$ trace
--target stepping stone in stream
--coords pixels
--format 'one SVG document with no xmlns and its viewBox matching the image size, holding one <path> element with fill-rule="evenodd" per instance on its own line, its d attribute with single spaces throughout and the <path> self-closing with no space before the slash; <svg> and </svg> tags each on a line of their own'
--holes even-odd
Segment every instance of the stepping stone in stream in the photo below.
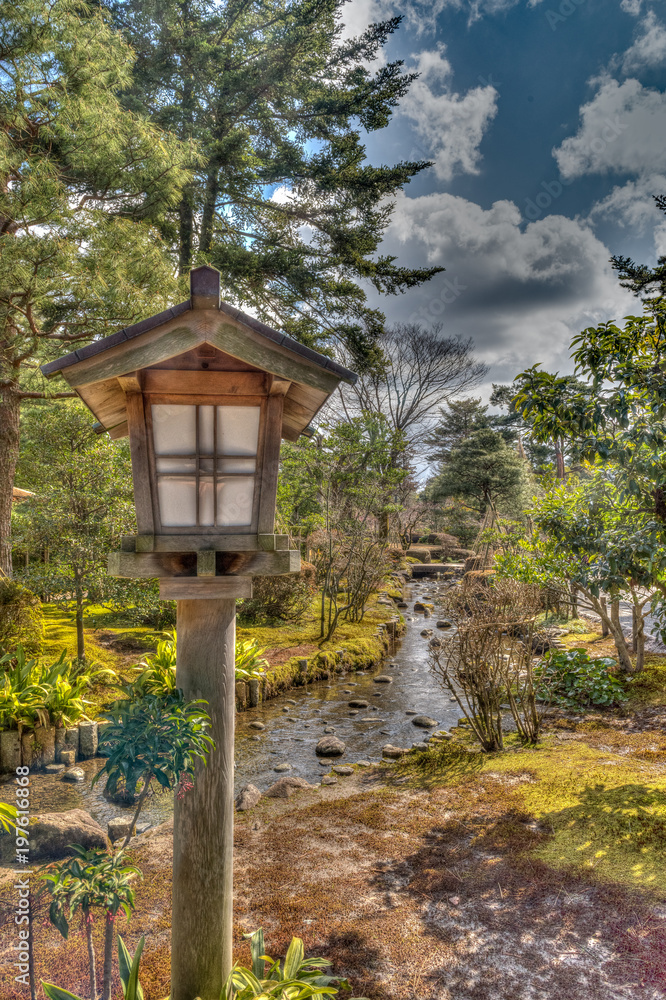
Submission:
<svg viewBox="0 0 666 1000">
<path fill-rule="evenodd" d="M 254 721 L 249 723 L 249 728 L 257 730 L 265 730 L 266 727 L 265 724 L 259 721 Z"/>
<path fill-rule="evenodd" d="M 333 727 L 328 727 L 323 730 L 324 734 L 328 734 L 335 733 L 335 728 Z"/>
<path fill-rule="evenodd" d="M 406 710 L 405 714 L 409 716 L 414 716 L 418 714 L 415 710 Z"/>
<path fill-rule="evenodd" d="M 437 725 L 437 721 L 427 716 L 423 715 L 418 715 L 411 719 L 413 725 L 424 728 L 431 728 Z"/>
<path fill-rule="evenodd" d="M 276 772 L 286 772 L 292 770 L 292 765 L 286 762 L 284 762 L 275 766 L 273 769 Z"/>
<path fill-rule="evenodd" d="M 331 735 L 325 736 L 317 743 L 315 750 L 317 756 L 324 757 L 340 757 L 345 751 L 345 743 L 336 736 Z"/>
<path fill-rule="evenodd" d="M 353 767 L 348 766 L 344 765 L 338 765 L 331 768 L 335 773 L 342 776 L 348 776 L 353 775 L 354 771 Z"/>
<path fill-rule="evenodd" d="M 389 684 L 393 682 L 393 678 L 387 675 L 379 675 L 373 678 L 373 682 L 377 684 Z"/>
<path fill-rule="evenodd" d="M 350 708 L 366 708 L 369 706 L 369 702 L 367 700 L 359 699 L 354 699 L 348 703 Z"/>
</svg>

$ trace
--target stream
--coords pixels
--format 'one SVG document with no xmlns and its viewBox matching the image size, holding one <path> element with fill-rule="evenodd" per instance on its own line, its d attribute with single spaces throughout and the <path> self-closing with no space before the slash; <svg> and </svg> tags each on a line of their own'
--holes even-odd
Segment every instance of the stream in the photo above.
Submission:
<svg viewBox="0 0 666 1000">
<path fill-rule="evenodd" d="M 401 609 L 406 621 L 406 634 L 396 642 L 384 663 L 371 671 L 351 673 L 291 690 L 277 698 L 236 715 L 236 792 L 249 782 L 264 791 L 286 772 L 316 784 L 333 764 L 380 761 L 385 744 L 406 747 L 428 738 L 431 732 L 455 725 L 462 712 L 438 683 L 428 666 L 428 639 L 419 634 L 425 627 L 437 634 L 438 598 L 449 585 L 437 579 L 412 581 L 405 598 L 409 609 Z M 111 817 L 131 815 L 132 810 L 109 802 L 102 796 L 103 779 L 92 789 L 90 781 L 103 764 L 101 758 L 76 763 L 85 770 L 87 781 L 75 784 L 63 781 L 61 777 L 36 773 L 31 776 L 31 814 L 81 808 L 89 812 L 104 829 Z M 139 831 L 169 819 L 173 810 L 173 793 L 157 793 L 148 798 L 141 813 Z M 326 728 L 346 744 L 346 754 L 323 767 L 314 749 Z M 437 719 L 437 728 L 428 730 L 414 726 L 411 719 L 419 713 Z M 413 611 L 414 601 L 434 602 L 435 612 L 427 619 Z M 12 800 L 13 782 L 8 774 L 0 786 L 0 799 Z M 367 700 L 366 708 L 351 709 L 349 700 Z M 392 677 L 392 683 L 375 683 L 373 678 L 380 674 Z M 249 724 L 260 721 L 265 727 L 259 732 Z M 290 770 L 274 771 L 280 764 L 290 764 Z"/>
</svg>

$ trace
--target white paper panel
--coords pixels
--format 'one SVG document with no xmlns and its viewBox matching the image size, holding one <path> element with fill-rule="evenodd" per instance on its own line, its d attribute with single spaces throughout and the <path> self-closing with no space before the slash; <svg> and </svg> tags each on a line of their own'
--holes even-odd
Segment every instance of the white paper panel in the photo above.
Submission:
<svg viewBox="0 0 666 1000">
<path fill-rule="evenodd" d="M 217 453 L 221 455 L 255 456 L 257 452 L 259 427 L 260 407 L 238 406 L 219 406 L 217 409 L 218 423 Z"/>
<path fill-rule="evenodd" d="M 252 520 L 252 511 L 254 491 L 254 476 L 226 478 L 218 480 L 217 488 L 218 496 L 218 526 L 225 527 L 250 525 Z"/>
<path fill-rule="evenodd" d="M 200 478 L 199 485 L 199 526 L 214 526 L 214 494 L 213 479 Z"/>
<path fill-rule="evenodd" d="M 235 458 L 226 458 L 217 460 L 217 468 L 218 474 L 223 473 L 241 473 L 252 474 L 256 472 L 256 458 L 233 457 Z"/>
<path fill-rule="evenodd" d="M 158 492 L 160 512 L 160 519 L 163 527 L 191 527 L 196 526 L 196 478 L 158 476 Z"/>
<path fill-rule="evenodd" d="M 163 455 L 196 454 L 196 407 L 192 405 L 168 404 L 152 404 L 152 416 L 154 447 L 156 455 Z"/>
<path fill-rule="evenodd" d="M 196 459 L 159 457 L 156 458 L 156 468 L 158 473 L 196 473 Z"/>
<path fill-rule="evenodd" d="M 214 406 L 203 405 L 199 407 L 199 454 L 214 455 Z"/>
</svg>

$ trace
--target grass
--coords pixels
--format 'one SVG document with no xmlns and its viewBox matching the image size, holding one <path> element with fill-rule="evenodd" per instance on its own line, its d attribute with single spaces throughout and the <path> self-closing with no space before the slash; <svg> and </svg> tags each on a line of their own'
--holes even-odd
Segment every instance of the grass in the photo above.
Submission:
<svg viewBox="0 0 666 1000">
<path fill-rule="evenodd" d="M 376 635 L 378 625 L 386 621 L 392 612 L 390 608 L 377 604 L 377 593 L 371 597 L 363 621 L 355 623 L 342 621 L 330 641 L 321 643 L 319 633 L 319 596 L 315 597 L 309 614 L 299 623 L 274 626 L 247 626 L 236 629 L 238 641 L 254 638 L 265 650 L 270 667 L 264 685 L 264 696 L 271 697 L 305 681 L 298 661 L 305 657 L 309 662 L 306 678 L 310 681 L 323 677 L 336 663 L 336 650 L 343 649 L 348 670 L 364 669 L 374 664 L 387 652 L 388 639 Z M 145 627 L 118 626 L 118 612 L 103 606 L 93 605 L 88 608 L 84 619 L 86 655 L 90 663 L 115 670 L 123 681 L 129 679 L 128 669 L 156 646 L 157 630 Z M 75 614 L 60 605 L 48 604 L 43 606 L 45 627 L 42 658 L 51 661 L 57 659 L 64 649 L 69 657 L 75 657 L 77 649 Z M 118 696 L 117 690 L 107 685 L 96 685 L 87 696 L 91 717 L 97 715 Z"/>
</svg>

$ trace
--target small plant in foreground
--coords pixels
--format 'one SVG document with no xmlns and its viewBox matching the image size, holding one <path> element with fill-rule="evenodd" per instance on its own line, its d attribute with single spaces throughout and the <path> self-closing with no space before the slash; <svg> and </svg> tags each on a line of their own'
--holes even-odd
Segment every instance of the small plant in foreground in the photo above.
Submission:
<svg viewBox="0 0 666 1000">
<path fill-rule="evenodd" d="M 180 694 L 165 699 L 148 697 L 135 701 L 120 701 L 104 717 L 112 723 L 104 731 L 98 751 L 108 759 L 93 779 L 93 786 L 104 774 L 107 778 L 106 789 L 112 796 L 122 790 L 131 798 L 136 794 L 138 783 L 142 783 L 135 813 L 123 847 L 127 846 L 135 831 L 137 820 L 153 779 L 165 790 L 173 789 L 182 778 L 193 778 L 196 759 L 205 763 L 208 752 L 215 746 L 208 733 L 210 719 L 205 710 L 206 701 L 185 702 Z"/>
<path fill-rule="evenodd" d="M 250 941 L 252 968 L 235 965 L 230 974 L 221 995 L 220 1000 L 253 1000 L 257 998 L 264 1000 L 305 1000 L 310 997 L 323 999 L 326 995 L 336 995 L 340 989 L 351 990 L 346 980 L 324 974 L 323 969 L 332 964 L 324 958 L 305 958 L 303 940 L 293 937 L 282 965 L 265 954 L 263 930 L 261 928 L 243 936 Z"/>
<path fill-rule="evenodd" d="M 541 700 L 550 702 L 565 708 L 583 708 L 591 706 L 610 706 L 621 703 L 625 698 L 623 682 L 610 672 L 617 666 L 617 661 L 609 657 L 591 659 L 586 649 L 578 648 L 570 650 L 550 652 L 534 670 L 537 695 Z"/>
<path fill-rule="evenodd" d="M 263 656 L 264 648 L 260 648 L 255 638 L 236 643 L 235 658 L 235 679 L 241 681 L 261 678 L 268 666 L 268 662 Z"/>
<path fill-rule="evenodd" d="M 58 660 L 48 665 L 27 657 L 23 648 L 20 644 L 14 652 L 0 657 L 0 728 L 32 728 L 37 725 L 72 725 L 84 715 L 87 703 L 83 696 L 90 685 L 90 677 L 80 672 L 80 666 L 77 661 L 67 660 L 64 650 Z M 102 671 L 105 675 L 113 672 Z"/>
<path fill-rule="evenodd" d="M 86 849 L 78 845 L 71 845 L 75 855 L 48 868 L 41 876 L 48 885 L 53 898 L 49 911 L 49 920 L 60 932 L 64 938 L 68 937 L 70 920 L 77 910 L 81 912 L 85 928 L 88 948 L 90 985 L 90 1000 L 97 1000 L 97 988 L 96 965 L 92 934 L 93 911 L 98 908 L 105 912 L 104 964 L 102 1000 L 111 1000 L 112 962 L 114 927 L 117 911 L 122 908 L 128 918 L 134 906 L 134 896 L 130 883 L 131 878 L 140 872 L 135 866 L 125 863 L 122 850 L 113 856 L 100 849 Z"/>
<path fill-rule="evenodd" d="M 155 654 L 146 656 L 136 667 L 143 670 L 130 687 L 124 690 L 132 699 L 149 695 L 165 698 L 176 694 L 177 638 L 175 630 L 163 633 L 163 638 L 158 642 Z M 262 678 L 268 666 L 267 660 L 263 657 L 264 649 L 260 648 L 255 638 L 236 643 L 235 652 L 235 680 L 240 681 Z"/>
<path fill-rule="evenodd" d="M 120 935 L 118 935 L 118 954 L 119 970 L 124 1000 L 144 1000 L 144 994 L 138 979 L 139 966 L 145 940 L 142 935 L 133 958 L 129 953 Z M 49 1000 L 82 1000 L 68 991 L 52 984 L 42 981 L 42 986 L 46 995 Z"/>
</svg>

